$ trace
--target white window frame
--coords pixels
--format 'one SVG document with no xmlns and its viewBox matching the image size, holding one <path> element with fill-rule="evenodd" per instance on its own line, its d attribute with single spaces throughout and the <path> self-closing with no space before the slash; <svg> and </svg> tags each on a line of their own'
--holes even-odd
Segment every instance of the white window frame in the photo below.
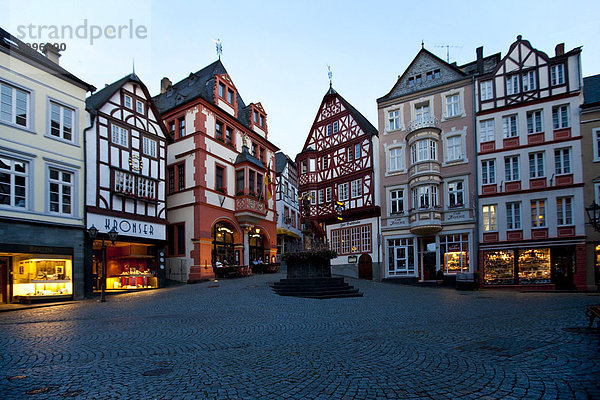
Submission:
<svg viewBox="0 0 600 400">
<path fill-rule="evenodd" d="M 505 164 L 505 178 L 506 182 L 519 181 L 520 179 L 520 155 L 515 155 L 513 156 L 509 156 L 504 158 Z"/>
<path fill-rule="evenodd" d="M 555 86 L 564 84 L 565 82 L 565 78 L 564 63 L 553 65 L 551 67 L 551 86 Z"/>
<path fill-rule="evenodd" d="M 328 124 L 326 127 L 326 136 L 331 136 L 332 134 L 332 124 Z"/>
<path fill-rule="evenodd" d="M 465 206 L 465 182 L 462 180 L 455 180 L 457 181 L 448 182 L 447 186 L 448 198 L 448 208 L 454 208 L 461 207 Z"/>
<path fill-rule="evenodd" d="M 77 133 L 76 119 L 77 113 L 75 108 L 67 106 L 51 99 L 48 104 L 48 132 L 47 136 L 53 139 L 56 139 L 70 143 L 76 143 Z M 58 122 L 58 131 L 56 136 L 53 132 L 53 123 Z M 69 132 L 70 138 L 65 137 L 67 133 L 66 129 L 68 125 L 68 118 L 70 118 L 70 123 Z M 55 110 L 56 106 L 58 113 L 58 121 L 54 120 Z"/>
<path fill-rule="evenodd" d="M 32 92 L 21 87 L 10 84 L 4 81 L 0 81 L 0 122 L 15 127 L 27 129 L 31 129 L 33 117 L 32 114 L 32 103 L 31 105 Z M 17 122 L 17 106 L 18 102 L 17 95 L 19 93 L 25 95 L 25 125 Z M 10 89 L 10 106 L 5 100 L 5 92 Z M 4 119 L 3 115 L 8 107 L 10 108 L 10 115 L 9 119 Z"/>
<path fill-rule="evenodd" d="M 124 106 L 129 109 L 133 109 L 132 103 L 133 104 L 132 98 L 130 95 L 124 94 Z"/>
<path fill-rule="evenodd" d="M 557 215 L 557 226 L 568 226 L 573 225 L 573 196 L 568 196 L 564 197 L 556 197 Z"/>
<path fill-rule="evenodd" d="M 319 189 L 318 192 L 318 204 L 323 204 L 324 202 L 324 189 Z"/>
<path fill-rule="evenodd" d="M 349 199 L 349 195 L 348 184 L 347 182 L 339 184 L 338 185 L 337 189 L 338 193 L 338 200 L 341 201 L 346 201 Z"/>
<path fill-rule="evenodd" d="M 23 159 L 2 154 L 0 154 L 0 158 L 4 161 L 8 163 L 9 169 L 0 169 L 1 174 L 8 175 L 9 180 L 8 184 L 10 192 L 6 194 L 9 198 L 9 204 L 0 204 L 0 207 L 8 207 L 18 209 L 29 209 L 29 198 L 30 168 L 31 164 L 29 160 Z M 24 182 L 22 186 L 24 191 L 24 196 L 17 196 L 16 191 L 17 186 L 16 181 L 17 178 L 23 178 Z M 15 163 L 22 163 L 25 172 L 16 171 L 15 167 Z M 23 199 L 17 202 L 17 197 Z"/>
<path fill-rule="evenodd" d="M 480 84 L 480 95 L 481 101 L 491 100 L 493 97 L 493 81 L 491 80 L 487 80 L 485 81 L 481 81 Z"/>
<path fill-rule="evenodd" d="M 518 94 L 520 90 L 519 89 L 519 75 L 517 74 L 512 74 L 514 75 L 506 76 L 506 93 L 507 95 L 511 95 Z"/>
<path fill-rule="evenodd" d="M 395 109 L 395 110 L 388 111 L 388 131 L 392 131 L 399 130 L 400 128 L 400 122 L 399 109 Z"/>
<path fill-rule="evenodd" d="M 339 130 L 339 125 L 338 121 L 335 121 L 332 123 L 333 127 L 333 132 L 334 134 L 338 132 Z"/>
<path fill-rule="evenodd" d="M 415 107 L 415 119 L 419 122 L 417 123 L 422 123 L 425 121 L 429 120 L 430 116 L 430 109 L 429 102 L 425 102 L 425 103 L 416 104 Z"/>
<path fill-rule="evenodd" d="M 362 154 L 361 148 L 361 144 L 359 143 L 358 143 L 354 145 L 354 156 L 355 160 L 360 159 Z"/>
<path fill-rule="evenodd" d="M 146 136 L 143 136 L 142 140 L 143 144 L 143 148 L 142 150 L 143 154 L 156 158 L 157 156 L 157 141 Z"/>
<path fill-rule="evenodd" d="M 449 95 L 446 96 L 446 117 L 449 118 L 456 117 L 461 115 L 460 108 L 460 95 L 457 93 Z"/>
<path fill-rule="evenodd" d="M 404 213 L 404 201 L 405 203 L 404 194 L 404 189 L 400 188 L 398 189 L 391 189 L 389 192 L 389 202 L 390 206 L 389 213 L 391 215 L 400 214 Z"/>
<path fill-rule="evenodd" d="M 506 202 L 506 214 L 507 230 L 521 230 L 521 202 Z"/>
<path fill-rule="evenodd" d="M 530 179 L 542 178 L 546 176 L 545 171 L 545 152 L 543 151 L 537 152 L 529 153 L 528 160 L 529 158 L 529 175 Z"/>
<path fill-rule="evenodd" d="M 495 121 L 492 117 L 492 119 L 488 119 L 479 121 L 480 139 L 480 143 L 486 142 L 495 141 Z"/>
<path fill-rule="evenodd" d="M 497 231 L 497 204 L 490 204 L 488 205 L 483 205 L 482 210 L 483 228 L 484 232 L 492 232 Z"/>
<path fill-rule="evenodd" d="M 563 148 L 555 149 L 555 175 L 564 175 L 572 173 L 571 166 L 571 147 L 566 147 L 568 148 Z"/>
<path fill-rule="evenodd" d="M 446 161 L 450 162 L 459 161 L 464 158 L 462 142 L 462 136 L 457 135 L 447 137 L 446 142 Z"/>
<path fill-rule="evenodd" d="M 482 181 L 482 185 L 486 185 L 495 184 L 496 180 L 495 159 L 489 159 L 481 161 L 482 175 L 481 173 Z"/>
<path fill-rule="evenodd" d="M 311 190 L 310 193 L 310 201 L 311 205 L 316 205 L 317 203 L 317 194 L 316 190 Z"/>
<path fill-rule="evenodd" d="M 536 83 L 535 70 L 531 70 L 526 72 L 525 72 L 522 77 L 522 82 L 523 92 L 531 91 L 536 89 Z"/>
<path fill-rule="evenodd" d="M 53 166 L 48 166 L 48 176 L 47 197 L 48 201 L 47 208 L 49 213 L 70 216 L 74 214 L 75 205 L 75 173 L 72 171 L 66 170 Z M 66 212 L 63 211 L 65 204 L 65 196 L 68 196 L 69 201 L 70 211 Z M 57 203 L 52 201 L 52 193 L 57 193 L 58 199 Z M 58 172 L 59 178 L 52 178 L 52 171 Z M 59 211 L 52 210 L 52 204 L 56 203 Z M 56 184 L 58 188 L 58 192 L 53 192 L 51 188 Z M 66 175 L 70 177 L 70 181 L 65 181 L 63 177 Z M 67 188 L 69 193 L 64 193 Z"/>
<path fill-rule="evenodd" d="M 332 201 L 332 189 L 331 187 L 327 187 L 325 190 L 325 201 L 328 203 Z"/>
<path fill-rule="evenodd" d="M 437 160 L 437 144 L 435 140 L 431 139 L 421 139 L 414 143 L 411 148 L 411 155 L 413 164 L 417 162 Z"/>
<path fill-rule="evenodd" d="M 112 124 L 111 129 L 111 142 L 114 144 L 125 147 L 129 147 L 129 133 L 128 129 L 122 127 L 116 124 Z"/>
<path fill-rule="evenodd" d="M 546 227 L 546 209 L 547 199 L 535 199 L 530 201 L 531 207 L 531 224 L 532 228 L 542 228 Z"/>
<path fill-rule="evenodd" d="M 594 162 L 600 162 L 600 128 L 594 128 L 592 129 L 593 145 L 593 150 L 594 154 L 593 159 Z"/>
<path fill-rule="evenodd" d="M 503 127 L 503 137 L 508 138 L 517 137 L 519 133 L 518 132 L 518 114 L 510 114 L 512 115 L 503 116 L 502 118 L 503 124 L 502 129 Z"/>
<path fill-rule="evenodd" d="M 358 198 L 362 196 L 362 179 L 363 178 L 352 181 L 351 182 L 351 198 Z"/>
<path fill-rule="evenodd" d="M 388 172 L 397 172 L 403 170 L 403 161 L 404 151 L 403 147 L 393 147 L 388 150 Z"/>
<path fill-rule="evenodd" d="M 543 121 L 543 112 L 540 108 L 539 110 L 534 110 L 527 112 L 527 134 L 535 134 L 544 132 Z"/>
<path fill-rule="evenodd" d="M 552 112 L 553 125 L 553 129 L 561 129 L 570 127 L 570 117 L 569 112 L 570 108 L 568 104 L 563 104 L 565 105 L 561 105 L 553 107 Z"/>
<path fill-rule="evenodd" d="M 141 101 L 136 99 L 136 112 L 142 114 L 144 113 L 144 103 Z"/>
</svg>

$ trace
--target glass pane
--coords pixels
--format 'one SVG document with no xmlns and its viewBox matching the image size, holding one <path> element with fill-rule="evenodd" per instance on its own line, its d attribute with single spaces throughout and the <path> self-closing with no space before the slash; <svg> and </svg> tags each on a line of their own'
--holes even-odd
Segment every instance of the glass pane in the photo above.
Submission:
<svg viewBox="0 0 600 400">
<path fill-rule="evenodd" d="M 50 178 L 53 179 L 58 179 L 59 175 L 59 172 L 56 170 L 51 169 L 50 172 Z M 52 188 L 52 185 L 51 186 Z"/>
</svg>

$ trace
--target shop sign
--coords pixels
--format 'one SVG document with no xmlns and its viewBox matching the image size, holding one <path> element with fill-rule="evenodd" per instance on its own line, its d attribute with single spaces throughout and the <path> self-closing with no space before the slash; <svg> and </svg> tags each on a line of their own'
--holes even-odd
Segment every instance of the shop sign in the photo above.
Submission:
<svg viewBox="0 0 600 400">
<path fill-rule="evenodd" d="M 357 256 L 348 256 L 348 263 L 357 263 Z"/>
<path fill-rule="evenodd" d="M 106 233 L 114 227 L 120 235 L 145 238 L 149 239 L 164 240 L 166 239 L 166 230 L 165 225 L 142 221 L 95 214 L 89 213 L 87 219 L 87 227 L 89 228 L 93 225 L 102 233 Z"/>
<path fill-rule="evenodd" d="M 357 225 L 359 225 L 364 222 L 363 221 L 357 220 L 358 221 L 353 221 L 345 222 L 340 224 L 340 227 L 345 227 Z"/>
<path fill-rule="evenodd" d="M 392 219 L 389 219 L 388 221 L 388 225 L 391 226 L 406 225 L 408 224 L 408 220 L 407 217 L 396 217 Z"/>
<path fill-rule="evenodd" d="M 446 221 L 457 221 L 466 220 L 467 218 L 467 212 L 465 211 L 457 211 L 453 212 L 450 212 L 446 213 L 445 218 Z"/>
<path fill-rule="evenodd" d="M 448 247 L 448 251 L 451 252 L 456 252 L 460 251 L 460 244 L 449 244 Z"/>
</svg>

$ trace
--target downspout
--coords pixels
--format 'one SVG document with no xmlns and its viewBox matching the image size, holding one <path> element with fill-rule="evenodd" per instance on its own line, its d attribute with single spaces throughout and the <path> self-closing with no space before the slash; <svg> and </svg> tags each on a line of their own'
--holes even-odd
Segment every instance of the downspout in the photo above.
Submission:
<svg viewBox="0 0 600 400">
<path fill-rule="evenodd" d="M 479 163 L 478 161 L 477 132 L 476 107 L 477 96 L 476 95 L 476 84 L 475 75 L 473 75 L 472 80 L 473 122 L 473 141 L 475 157 L 475 170 L 474 176 L 475 180 L 474 185 L 475 191 L 474 202 L 474 216 L 475 220 L 473 244 L 474 252 L 475 257 L 471 257 L 471 260 L 474 260 L 473 271 L 479 272 L 480 280 L 483 278 L 483 271 L 479 271 L 479 234 L 480 230 L 479 223 L 479 199 L 478 195 L 479 181 L 478 167 Z M 480 282 L 475 282 L 478 287 Z"/>
<path fill-rule="evenodd" d="M 83 196 L 84 204 L 83 210 L 84 232 L 84 295 L 93 293 L 93 285 L 90 279 L 88 288 L 88 277 L 91 277 L 92 265 L 91 255 L 93 251 L 93 243 L 92 241 L 90 250 L 85 244 L 87 243 L 87 214 L 86 210 L 87 200 L 87 184 L 88 180 L 87 171 L 87 133 L 94 125 L 95 115 L 91 112 L 87 112 L 90 116 L 90 126 L 84 128 L 83 133 L 84 166 L 84 192 Z"/>
</svg>

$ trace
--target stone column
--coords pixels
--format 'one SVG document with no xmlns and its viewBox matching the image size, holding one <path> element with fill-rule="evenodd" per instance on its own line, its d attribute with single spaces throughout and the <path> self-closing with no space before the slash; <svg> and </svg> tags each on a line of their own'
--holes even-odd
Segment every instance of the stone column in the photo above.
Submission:
<svg viewBox="0 0 600 400">
<path fill-rule="evenodd" d="M 250 230 L 251 228 L 246 227 L 243 229 L 244 243 L 243 258 L 244 264 L 242 265 L 250 265 L 250 261 L 249 256 L 250 258 L 249 243 L 249 236 Z"/>
</svg>

